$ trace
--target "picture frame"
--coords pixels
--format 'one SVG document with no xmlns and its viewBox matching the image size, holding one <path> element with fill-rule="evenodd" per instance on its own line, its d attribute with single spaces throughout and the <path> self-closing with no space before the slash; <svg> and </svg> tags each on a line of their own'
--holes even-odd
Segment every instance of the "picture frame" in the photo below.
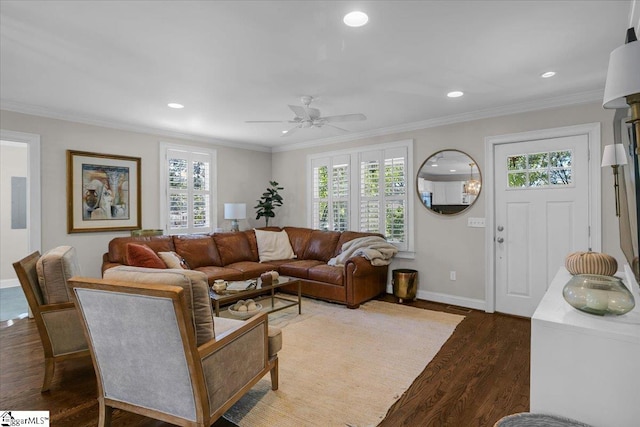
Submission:
<svg viewBox="0 0 640 427">
<path fill-rule="evenodd" d="M 118 231 L 135 230 L 141 228 L 141 158 L 79 151 L 67 150 L 67 233 Z"/>
</svg>

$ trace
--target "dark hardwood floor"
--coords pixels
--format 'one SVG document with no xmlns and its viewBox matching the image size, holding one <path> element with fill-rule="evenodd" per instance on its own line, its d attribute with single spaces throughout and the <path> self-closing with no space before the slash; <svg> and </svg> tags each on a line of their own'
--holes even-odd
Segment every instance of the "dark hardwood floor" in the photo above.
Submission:
<svg viewBox="0 0 640 427">
<path fill-rule="evenodd" d="M 427 309 L 449 312 L 466 316 L 440 351 L 407 391 L 389 410 L 379 427 L 413 426 L 491 426 L 503 416 L 529 410 L 530 320 L 487 313 L 418 300 L 407 304 Z M 97 424 L 98 409 L 96 398 L 96 383 L 90 359 L 65 361 L 57 365 L 52 391 L 40 394 L 43 371 L 43 353 L 34 320 L 22 319 L 0 323 L 0 410 L 50 410 L 51 425 L 72 427 L 93 426 Z M 168 424 L 117 410 L 112 419 L 114 426 L 164 426 Z M 222 418 L 214 426 L 219 427 L 235 426 Z M 386 295 L 382 300 L 395 302 L 394 296 Z"/>
</svg>

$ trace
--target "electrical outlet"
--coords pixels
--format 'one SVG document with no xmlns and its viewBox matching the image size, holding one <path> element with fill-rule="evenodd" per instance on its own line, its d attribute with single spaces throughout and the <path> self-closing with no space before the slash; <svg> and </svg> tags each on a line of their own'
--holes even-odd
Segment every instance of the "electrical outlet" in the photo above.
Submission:
<svg viewBox="0 0 640 427">
<path fill-rule="evenodd" d="M 469 219 L 468 217 L 468 227 L 483 228 L 485 227 L 485 218 L 474 218 L 470 217 Z"/>
<path fill-rule="evenodd" d="M 450 280 L 452 281 L 456 281 L 456 271 L 450 271 Z"/>
</svg>

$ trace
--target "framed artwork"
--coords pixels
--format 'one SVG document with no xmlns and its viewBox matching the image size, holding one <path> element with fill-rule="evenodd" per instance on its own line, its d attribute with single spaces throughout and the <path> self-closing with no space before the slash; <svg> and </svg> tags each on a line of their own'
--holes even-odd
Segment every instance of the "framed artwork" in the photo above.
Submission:
<svg viewBox="0 0 640 427">
<path fill-rule="evenodd" d="M 135 230 L 141 228 L 141 158 L 67 150 L 67 223 L 68 233 Z"/>
</svg>

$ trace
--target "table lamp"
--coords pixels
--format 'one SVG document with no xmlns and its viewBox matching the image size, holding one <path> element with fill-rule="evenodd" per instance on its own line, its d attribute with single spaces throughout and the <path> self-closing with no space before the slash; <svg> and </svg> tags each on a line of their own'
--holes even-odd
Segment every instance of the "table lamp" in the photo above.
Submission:
<svg viewBox="0 0 640 427">
<path fill-rule="evenodd" d="M 224 203 L 224 218 L 232 220 L 231 231 L 239 231 L 239 225 L 238 220 L 242 219 L 246 219 L 246 203 Z"/>
</svg>

